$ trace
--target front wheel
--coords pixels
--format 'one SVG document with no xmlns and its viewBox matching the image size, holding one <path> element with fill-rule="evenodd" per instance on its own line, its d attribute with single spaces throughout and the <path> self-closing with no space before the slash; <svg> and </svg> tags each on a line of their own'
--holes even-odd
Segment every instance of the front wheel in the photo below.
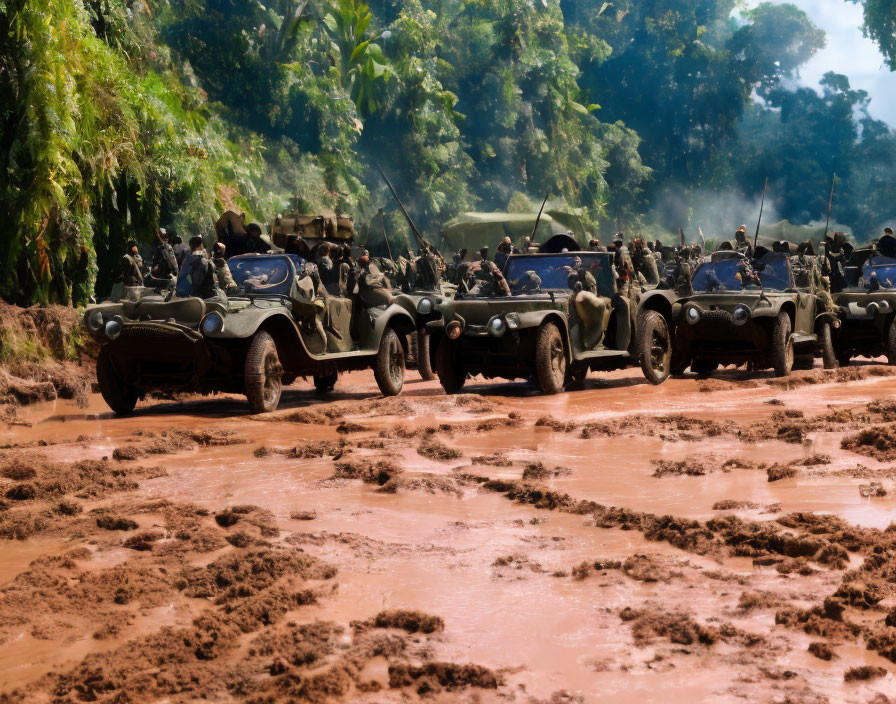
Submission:
<svg viewBox="0 0 896 704">
<path fill-rule="evenodd" d="M 793 367 L 794 359 L 794 352 L 792 336 L 792 326 L 789 315 L 782 310 L 774 320 L 772 331 L 770 357 L 775 376 L 780 377 L 787 376 Z"/>
<path fill-rule="evenodd" d="M 431 340 L 430 335 L 423 330 L 416 332 L 416 355 L 417 369 L 422 379 L 428 381 L 435 379 L 436 375 L 432 367 L 431 352 Z"/>
<path fill-rule="evenodd" d="M 274 411 L 278 407 L 282 391 L 282 367 L 279 360 L 276 344 L 270 334 L 264 331 L 259 331 L 253 338 L 246 357 L 244 374 L 245 392 L 250 407 L 253 413 L 264 413 Z"/>
<path fill-rule="evenodd" d="M 839 362 L 834 347 L 833 340 L 832 325 L 828 322 L 824 322 L 821 328 L 820 341 L 824 369 L 835 369 L 839 367 Z"/>
<path fill-rule="evenodd" d="M 566 370 L 567 364 L 565 348 L 561 334 L 556 324 L 549 322 L 544 324 L 538 329 L 535 348 L 536 376 L 542 393 L 550 395 L 562 391 L 566 377 Z"/>
<path fill-rule="evenodd" d="M 100 352 L 97 362 L 97 379 L 102 397 L 113 412 L 117 415 L 127 415 L 134 411 L 138 398 L 137 391 L 130 385 L 126 383 L 116 371 L 110 355 L 107 348 L 103 348 Z"/>
<path fill-rule="evenodd" d="M 651 384 L 658 385 L 664 382 L 668 377 L 671 370 L 672 351 L 668 325 L 664 317 L 658 311 L 647 311 L 640 317 L 637 335 L 638 354 L 644 376 Z"/>
<path fill-rule="evenodd" d="M 466 381 L 466 372 L 454 353 L 454 343 L 443 335 L 436 350 L 436 370 L 440 383 L 447 394 L 452 395 L 460 392 Z"/>
<path fill-rule="evenodd" d="M 383 334 L 373 366 L 375 379 L 383 396 L 397 396 L 402 392 L 405 370 L 405 361 L 404 350 L 398 336 L 394 330 L 389 328 Z"/>
</svg>

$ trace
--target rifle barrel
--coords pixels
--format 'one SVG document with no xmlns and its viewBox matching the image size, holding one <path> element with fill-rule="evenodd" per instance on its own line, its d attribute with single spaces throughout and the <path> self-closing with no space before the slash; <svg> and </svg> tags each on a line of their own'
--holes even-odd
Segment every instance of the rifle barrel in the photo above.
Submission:
<svg viewBox="0 0 896 704">
<path fill-rule="evenodd" d="M 376 161 L 374 163 L 377 169 L 384 179 L 388 187 L 400 208 L 404 216 L 412 230 L 415 237 L 420 245 L 423 245 L 427 244 L 426 240 L 423 238 L 408 212 L 397 193 L 397 192 L 390 180 Z"/>
<path fill-rule="evenodd" d="M 829 230 L 829 226 L 832 207 L 832 203 L 833 199 L 835 182 L 836 178 L 836 172 L 833 173 L 832 182 L 830 195 L 829 202 L 825 231 L 823 239 L 826 238 Z"/>
<path fill-rule="evenodd" d="M 761 221 L 762 216 L 764 207 L 764 202 L 766 194 L 768 182 L 768 177 L 766 177 L 761 202 L 760 211 L 755 232 L 753 249 L 754 253 L 757 247 Z"/>
<path fill-rule="evenodd" d="M 530 236 L 530 242 L 536 242 L 536 234 L 540 221 L 546 202 L 550 195 L 550 190 L 544 198 L 542 203 L 533 228 L 532 232 Z"/>
</svg>

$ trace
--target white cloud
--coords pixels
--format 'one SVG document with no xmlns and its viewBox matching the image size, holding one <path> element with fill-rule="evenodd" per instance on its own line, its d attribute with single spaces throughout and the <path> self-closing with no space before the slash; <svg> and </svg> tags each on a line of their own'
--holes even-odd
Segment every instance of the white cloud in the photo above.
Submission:
<svg viewBox="0 0 896 704">
<path fill-rule="evenodd" d="M 848 76 L 852 88 L 867 90 L 871 99 L 869 111 L 874 117 L 896 126 L 896 74 L 887 68 L 876 44 L 861 33 L 862 6 L 845 0 L 789 0 L 795 5 L 804 10 L 813 22 L 826 33 L 826 46 L 802 67 L 799 83 L 817 88 L 822 76 L 830 70 Z M 747 6 L 754 7 L 760 3 L 756 0 L 749 0 Z"/>
</svg>

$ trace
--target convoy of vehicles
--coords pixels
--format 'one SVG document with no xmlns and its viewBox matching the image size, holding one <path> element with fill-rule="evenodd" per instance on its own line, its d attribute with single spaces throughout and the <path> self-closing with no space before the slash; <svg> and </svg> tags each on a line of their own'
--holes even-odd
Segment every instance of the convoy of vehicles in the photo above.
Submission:
<svg viewBox="0 0 896 704">
<path fill-rule="evenodd" d="M 885 355 L 896 364 L 896 238 L 883 239 L 876 247 L 850 251 L 838 286 L 830 295 L 815 259 L 760 247 L 750 257 L 733 250 L 719 250 L 696 261 L 685 282 L 664 275 L 659 283 L 636 276 L 620 281 L 613 252 L 543 250 L 507 255 L 502 270 L 511 295 L 479 294 L 465 286 L 442 283 L 437 290 L 396 290 L 388 305 L 362 306 L 357 296 L 328 294 L 315 284 L 295 236 L 287 249 L 232 257 L 228 262 L 237 291 L 205 299 L 134 287 L 118 300 L 87 308 L 83 325 L 103 345 L 97 363 L 98 384 L 105 400 L 116 414 L 128 413 L 146 395 L 188 391 L 202 393 L 233 392 L 245 394 L 254 413 L 276 409 L 284 386 L 309 376 L 320 393 L 332 389 L 340 372 L 371 368 L 383 395 L 400 394 L 407 366 L 416 366 L 424 380 L 437 376 L 446 393 L 458 393 L 470 376 L 532 380 L 547 395 L 581 383 L 588 373 L 639 364 L 647 380 L 654 385 L 688 370 L 705 377 L 721 365 L 746 365 L 751 371 L 770 368 L 780 377 L 820 356 L 827 369 L 858 355 Z"/>
</svg>

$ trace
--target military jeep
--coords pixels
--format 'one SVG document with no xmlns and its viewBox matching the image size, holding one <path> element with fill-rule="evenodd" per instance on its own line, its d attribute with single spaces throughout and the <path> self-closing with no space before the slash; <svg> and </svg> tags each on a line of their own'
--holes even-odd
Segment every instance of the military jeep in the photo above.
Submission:
<svg viewBox="0 0 896 704">
<path fill-rule="evenodd" d="M 815 278 L 807 276 L 797 286 L 788 253 L 772 252 L 760 246 L 751 260 L 736 251 L 718 251 L 705 258 L 696 266 L 691 279 L 691 292 L 679 298 L 671 309 L 675 358 L 673 373 L 683 373 L 688 366 L 699 375 L 707 375 L 723 364 L 747 364 L 754 370 L 772 367 L 777 376 L 786 376 L 794 366 L 795 355 L 811 362 L 817 352 L 821 352 L 827 365 L 833 360 L 832 329 L 839 324 L 831 309 L 820 300 Z"/>
<path fill-rule="evenodd" d="M 867 247 L 854 250 L 845 263 L 842 279 L 832 281 L 833 301 L 839 308 L 839 315 L 842 326 L 835 332 L 834 347 L 837 358 L 841 364 L 847 364 L 853 356 L 877 357 L 885 354 L 889 364 L 896 364 L 896 269 L 896 239 L 886 234 L 878 243 L 877 247 Z"/>
<path fill-rule="evenodd" d="M 253 412 L 268 412 L 277 408 L 283 384 L 291 384 L 298 377 L 311 376 L 320 391 L 331 389 L 339 372 L 371 367 L 383 395 L 398 395 L 402 390 L 407 350 L 406 336 L 415 329 L 412 317 L 399 305 L 365 308 L 357 300 L 318 293 L 312 277 L 303 275 L 305 262 L 295 254 L 242 254 L 227 261 L 239 292 L 207 299 L 152 295 L 89 307 L 82 318 L 86 329 L 103 345 L 97 363 L 97 375 L 101 393 L 112 410 L 120 415 L 133 411 L 138 399 L 155 392 L 245 393 Z"/>
<path fill-rule="evenodd" d="M 512 295 L 489 297 L 459 292 L 454 299 L 433 300 L 432 304 L 440 318 L 427 324 L 435 349 L 436 370 L 441 384 L 447 393 L 454 394 L 460 391 L 469 375 L 481 374 L 487 378 L 535 378 L 543 394 L 557 393 L 569 384 L 582 382 L 589 370 L 608 370 L 628 366 L 637 355 L 634 328 L 637 319 L 639 288 L 626 285 L 619 289 L 614 275 L 612 254 L 603 252 L 510 254 L 503 271 Z M 597 283 L 597 294 L 570 288 L 569 267 L 576 267 L 576 258 Z M 664 379 L 667 373 L 671 345 L 664 322 L 657 325 L 658 337 L 665 333 L 665 351 L 651 357 L 657 364 L 656 379 Z"/>
</svg>

